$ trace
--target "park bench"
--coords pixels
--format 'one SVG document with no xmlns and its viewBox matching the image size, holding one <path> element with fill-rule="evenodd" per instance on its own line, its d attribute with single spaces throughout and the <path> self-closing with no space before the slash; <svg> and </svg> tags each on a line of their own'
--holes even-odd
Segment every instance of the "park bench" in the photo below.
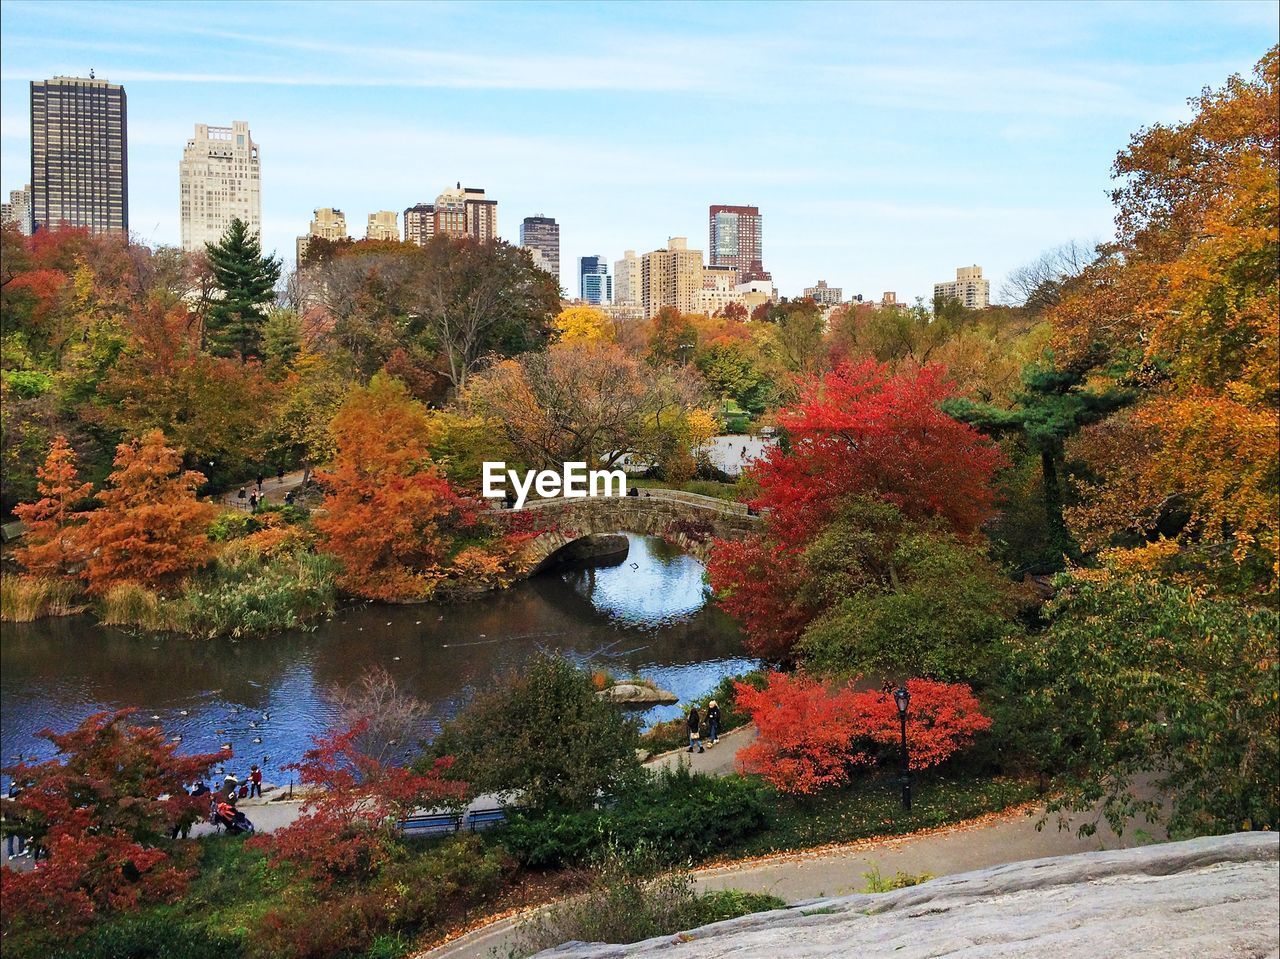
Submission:
<svg viewBox="0 0 1280 959">
<path fill-rule="evenodd" d="M 399 822 L 399 831 L 403 833 L 410 832 L 433 834 L 458 832 L 462 825 L 462 816 L 452 813 L 434 813 L 409 816 Z"/>
<path fill-rule="evenodd" d="M 506 812 L 500 808 L 491 808 L 493 809 L 473 810 L 467 815 L 467 828 L 474 832 L 484 828 L 500 824 L 506 821 Z"/>
</svg>

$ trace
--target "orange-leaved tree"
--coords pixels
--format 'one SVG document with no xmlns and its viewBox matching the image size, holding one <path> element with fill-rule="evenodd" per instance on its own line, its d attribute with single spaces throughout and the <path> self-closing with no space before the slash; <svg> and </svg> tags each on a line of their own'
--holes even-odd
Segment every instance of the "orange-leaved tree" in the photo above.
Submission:
<svg viewBox="0 0 1280 959">
<path fill-rule="evenodd" d="M 352 389 L 330 425 L 337 453 L 330 469 L 318 477 L 325 489 L 324 514 L 315 518 L 329 551 L 343 564 L 338 584 L 349 593 L 371 599 L 427 598 L 449 574 L 456 535 L 475 523 L 475 505 L 455 491 L 429 455 L 429 444 L 433 437 L 433 424 L 424 407 L 410 396 L 402 382 L 383 374 L 374 375 L 367 387 Z"/>
<path fill-rule="evenodd" d="M 79 527 L 83 516 L 75 509 L 90 493 L 93 484 L 78 482 L 76 454 L 63 435 L 58 435 L 52 443 L 45 462 L 38 472 L 40 500 L 15 507 L 14 513 L 25 525 L 24 545 L 14 552 L 16 559 L 32 574 L 64 578 L 72 576 L 83 557 Z"/>
<path fill-rule="evenodd" d="M 131 442 L 119 444 L 107 486 L 96 495 L 101 506 L 88 515 L 84 531 L 87 577 L 91 593 L 103 593 L 119 583 L 132 582 L 154 589 L 170 585 L 211 559 L 212 546 L 205 532 L 217 510 L 212 504 L 197 499 L 195 491 L 206 479 L 200 472 L 182 470 L 182 453 L 168 446 L 161 430 L 150 430 Z"/>
</svg>

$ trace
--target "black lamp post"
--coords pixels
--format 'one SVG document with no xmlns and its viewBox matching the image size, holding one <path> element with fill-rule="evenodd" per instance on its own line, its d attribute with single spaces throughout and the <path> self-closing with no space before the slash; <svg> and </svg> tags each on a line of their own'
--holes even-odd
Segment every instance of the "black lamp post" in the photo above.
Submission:
<svg viewBox="0 0 1280 959">
<path fill-rule="evenodd" d="M 911 809 L 911 799 L 909 761 L 906 732 L 906 724 L 910 695 L 904 684 L 899 686 L 893 693 L 899 714 L 901 730 L 901 743 L 900 776 L 902 787 L 902 801 L 904 809 L 908 811 Z"/>
</svg>

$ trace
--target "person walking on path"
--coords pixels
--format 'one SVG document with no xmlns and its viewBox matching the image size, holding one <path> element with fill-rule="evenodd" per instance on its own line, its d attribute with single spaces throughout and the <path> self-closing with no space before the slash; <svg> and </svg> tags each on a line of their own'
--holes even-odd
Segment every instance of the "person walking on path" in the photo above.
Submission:
<svg viewBox="0 0 1280 959">
<path fill-rule="evenodd" d="M 249 778 L 249 787 L 248 798 L 261 798 L 262 794 L 261 784 L 262 782 L 262 774 L 261 770 L 257 764 L 252 764 Z"/>
<path fill-rule="evenodd" d="M 708 705 L 705 718 L 708 726 L 708 741 L 707 746 L 711 747 L 717 744 L 721 717 L 718 705 L 715 700 L 711 700 Z"/>
<path fill-rule="evenodd" d="M 700 733 L 701 718 L 695 702 L 691 707 L 688 714 L 686 722 L 689 734 L 689 743 L 688 752 L 693 753 L 696 745 L 698 753 L 706 752 L 701 742 Z"/>
<path fill-rule="evenodd" d="M 263 489 L 264 477 L 260 472 L 256 477 L 257 492 L 261 494 Z"/>
<path fill-rule="evenodd" d="M 249 506 L 250 512 L 256 512 L 259 502 L 259 494 L 255 491 L 250 494 L 249 499 Z"/>
<path fill-rule="evenodd" d="M 285 471 L 282 466 L 277 468 L 277 473 L 276 473 L 278 485 L 282 485 L 284 481 Z"/>
</svg>

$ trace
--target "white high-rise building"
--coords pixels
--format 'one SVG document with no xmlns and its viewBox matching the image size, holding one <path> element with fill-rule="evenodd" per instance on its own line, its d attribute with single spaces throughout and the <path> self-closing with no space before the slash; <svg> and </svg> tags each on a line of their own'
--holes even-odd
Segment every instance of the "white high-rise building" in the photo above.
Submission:
<svg viewBox="0 0 1280 959">
<path fill-rule="evenodd" d="M 233 219 L 238 218 L 247 224 L 251 232 L 261 234 L 260 158 L 258 145 L 252 141 L 247 121 L 234 121 L 230 127 L 196 124 L 194 137 L 187 141 L 180 165 L 180 189 L 182 248 L 187 251 L 203 250 L 206 243 L 216 243 L 223 235 Z"/>
<path fill-rule="evenodd" d="M 989 281 L 983 278 L 981 266 L 957 267 L 955 281 L 934 284 L 934 299 L 954 299 L 968 309 L 984 309 L 989 306 Z"/>
<path fill-rule="evenodd" d="M 3 204 L 3 212 L 0 216 L 0 222 L 16 224 L 21 234 L 27 236 L 31 235 L 33 231 L 32 220 L 32 187 L 28 184 L 21 190 L 9 191 L 9 202 Z"/>
<path fill-rule="evenodd" d="M 366 235 L 366 240 L 375 240 L 398 241 L 400 237 L 398 222 L 398 214 L 394 211 L 385 210 L 371 213 L 368 216 Z"/>
<path fill-rule="evenodd" d="M 622 259 L 614 262 L 614 303 L 620 306 L 639 307 L 642 303 L 642 261 L 633 250 L 626 250 Z"/>
</svg>

